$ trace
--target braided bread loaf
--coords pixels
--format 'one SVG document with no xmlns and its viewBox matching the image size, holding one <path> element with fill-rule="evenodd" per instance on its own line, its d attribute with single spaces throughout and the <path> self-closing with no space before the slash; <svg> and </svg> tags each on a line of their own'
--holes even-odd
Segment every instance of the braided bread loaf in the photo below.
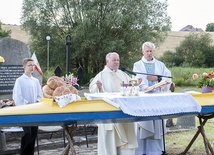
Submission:
<svg viewBox="0 0 214 155">
<path fill-rule="evenodd" d="M 43 92 L 43 96 L 46 98 L 52 98 L 52 95 L 54 90 L 52 89 L 47 85 L 45 85 L 46 86 L 43 86 L 42 90 Z"/>
<path fill-rule="evenodd" d="M 47 82 L 47 84 L 50 88 L 54 90 L 58 87 L 65 85 L 66 85 L 66 84 L 62 78 L 55 76 L 53 76 L 49 78 Z"/>
<path fill-rule="evenodd" d="M 43 96 L 46 98 L 54 98 L 55 96 L 59 96 L 63 95 L 70 94 L 70 93 L 78 95 L 78 90 L 70 84 L 66 84 L 64 80 L 62 78 L 55 76 L 50 77 L 47 81 L 47 85 L 43 86 L 42 91 L 43 89 Z"/>
</svg>

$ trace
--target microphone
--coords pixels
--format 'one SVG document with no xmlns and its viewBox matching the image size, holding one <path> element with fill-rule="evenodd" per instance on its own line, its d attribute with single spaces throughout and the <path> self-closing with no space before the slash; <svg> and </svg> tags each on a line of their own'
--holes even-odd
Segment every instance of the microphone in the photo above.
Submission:
<svg viewBox="0 0 214 155">
<path fill-rule="evenodd" d="M 163 75 L 151 74 L 145 73 L 135 72 L 128 70 L 124 67 L 122 67 L 119 69 L 125 72 L 129 72 L 128 73 L 133 75 L 136 76 L 138 74 L 148 75 L 157 76 L 158 78 L 159 83 L 162 79 L 162 77 L 171 78 L 173 77 L 169 76 L 165 76 Z"/>
<path fill-rule="evenodd" d="M 133 75 L 136 76 L 136 73 L 126 69 L 125 67 L 121 67 L 120 70 L 122 70 L 124 72 L 128 72 L 128 73 Z"/>
</svg>

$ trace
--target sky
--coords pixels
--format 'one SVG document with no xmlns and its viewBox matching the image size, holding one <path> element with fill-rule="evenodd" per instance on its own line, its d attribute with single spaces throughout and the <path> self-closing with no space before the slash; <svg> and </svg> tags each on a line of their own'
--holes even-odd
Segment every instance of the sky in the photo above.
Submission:
<svg viewBox="0 0 214 155">
<path fill-rule="evenodd" d="M 196 28 L 202 28 L 205 32 L 206 26 L 207 24 L 213 22 L 214 24 L 214 0 L 168 0 L 168 8 L 167 10 L 169 17 L 170 15 L 173 28 L 172 26 L 172 31 L 178 31 L 184 27 L 188 25 L 191 25 Z"/>
<path fill-rule="evenodd" d="M 168 7 L 167 12 L 170 17 L 171 17 L 172 27 L 171 31 L 178 31 L 184 27 L 188 25 L 191 25 L 196 28 L 201 28 L 204 30 L 206 29 L 206 25 L 209 23 L 213 22 L 214 24 L 214 0 L 168 0 Z M 8 24 L 12 24 L 20 25 L 21 11 L 22 4 L 22 0 L 0 0 L 0 21 L 3 23 Z"/>
</svg>

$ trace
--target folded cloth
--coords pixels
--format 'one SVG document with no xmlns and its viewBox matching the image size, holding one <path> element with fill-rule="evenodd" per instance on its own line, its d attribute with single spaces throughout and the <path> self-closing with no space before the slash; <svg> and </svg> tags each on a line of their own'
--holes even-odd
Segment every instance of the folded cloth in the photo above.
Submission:
<svg viewBox="0 0 214 155">
<path fill-rule="evenodd" d="M 54 97 L 54 99 L 58 104 L 60 107 L 60 108 L 64 107 L 68 104 L 75 101 L 80 100 L 81 100 L 81 97 L 75 94 L 69 93 L 71 94 L 61 95 L 63 96 L 58 96 Z"/>
</svg>

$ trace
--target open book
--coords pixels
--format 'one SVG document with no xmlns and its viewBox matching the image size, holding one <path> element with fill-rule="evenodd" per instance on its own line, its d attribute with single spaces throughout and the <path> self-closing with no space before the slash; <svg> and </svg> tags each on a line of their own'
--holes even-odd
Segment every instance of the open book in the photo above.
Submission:
<svg viewBox="0 0 214 155">
<path fill-rule="evenodd" d="M 164 80 L 162 80 L 162 81 L 152 86 L 148 87 L 143 91 L 146 93 L 152 91 L 157 88 L 159 88 L 167 84 L 170 84 L 171 82 Z"/>
</svg>

